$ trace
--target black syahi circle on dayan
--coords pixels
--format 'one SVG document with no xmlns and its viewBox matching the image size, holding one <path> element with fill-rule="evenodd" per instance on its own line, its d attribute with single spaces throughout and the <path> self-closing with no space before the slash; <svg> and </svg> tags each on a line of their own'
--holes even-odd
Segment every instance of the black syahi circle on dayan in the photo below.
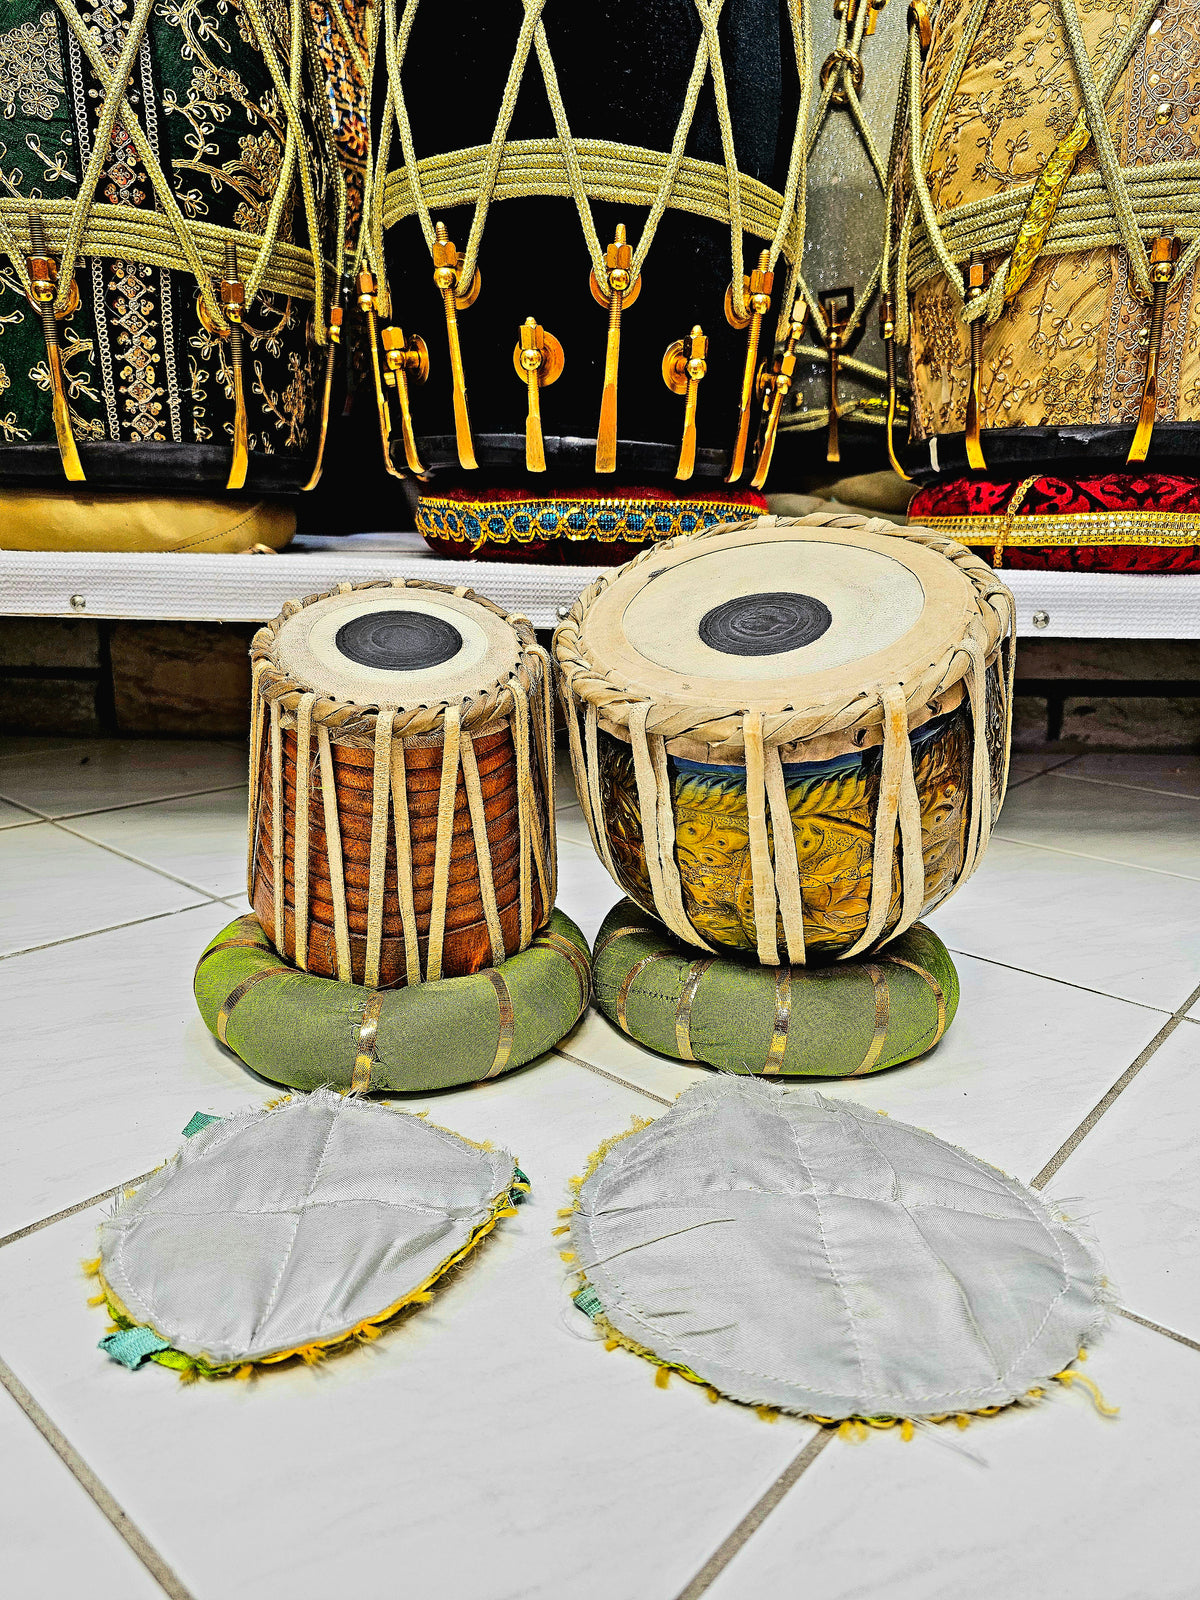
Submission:
<svg viewBox="0 0 1200 1600">
<path fill-rule="evenodd" d="M 767 656 L 796 650 L 819 639 L 832 625 L 832 614 L 824 603 L 812 596 L 797 592 L 762 592 L 733 598 L 709 610 L 699 621 L 700 639 L 712 649 L 734 656 Z"/>
<path fill-rule="evenodd" d="M 444 618 L 411 609 L 395 608 L 368 612 L 350 619 L 338 629 L 335 641 L 337 650 L 350 661 L 370 669 L 401 672 L 427 670 L 451 660 L 463 648 L 463 639 L 458 629 Z"/>
</svg>

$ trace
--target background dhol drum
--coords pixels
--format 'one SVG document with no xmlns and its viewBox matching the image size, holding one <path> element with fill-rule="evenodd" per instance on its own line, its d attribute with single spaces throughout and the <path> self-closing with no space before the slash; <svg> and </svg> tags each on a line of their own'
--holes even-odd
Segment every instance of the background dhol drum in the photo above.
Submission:
<svg viewBox="0 0 1200 1600">
<path fill-rule="evenodd" d="M 796 117 L 807 68 L 799 6 L 776 0 L 649 0 L 641 6 L 474 6 L 467 9 L 388 0 L 380 28 L 387 86 L 376 171 L 378 251 L 386 255 L 385 330 L 395 467 L 432 476 L 418 508 L 418 526 L 439 552 L 499 559 L 620 560 L 650 539 L 703 527 L 765 504 L 750 486 L 761 406 L 754 379 L 765 362 L 798 240 L 803 144 Z"/>
<path fill-rule="evenodd" d="M 809 8 L 813 35 L 806 184 L 805 235 L 800 288 L 807 316 L 789 392 L 782 410 L 771 481 L 780 488 L 793 489 L 805 475 L 836 479 L 888 467 L 888 417 L 887 346 L 881 335 L 880 283 L 889 156 L 907 41 L 905 0 L 821 0 Z M 907 423 L 907 394 L 898 398 L 893 424 Z"/>
<path fill-rule="evenodd" d="M 531 626 L 466 589 L 398 580 L 350 586 L 289 605 L 254 638 L 248 876 L 250 902 L 275 950 L 303 971 L 377 988 L 478 972 L 527 947 L 554 907 L 553 701 L 546 653 L 536 644 Z"/>
<path fill-rule="evenodd" d="M 648 551 L 587 589 L 555 634 L 554 653 L 562 676 L 576 786 L 599 853 L 621 889 L 680 938 L 704 949 L 753 951 L 765 965 L 856 956 L 901 933 L 969 876 L 982 856 L 1005 791 L 1010 730 L 1013 602 L 989 568 L 959 545 L 927 531 L 859 518 L 817 515 L 718 529 Z"/>
<path fill-rule="evenodd" d="M 897 340 L 906 345 L 913 393 L 913 442 L 904 459 L 923 487 L 909 510 L 913 519 L 992 550 L 997 564 L 1171 569 L 1200 567 L 1197 454 L 1200 443 L 1200 349 L 1194 332 L 1200 309 L 1200 193 L 1196 112 L 1200 102 L 1200 13 L 1185 0 L 1107 0 L 1028 6 L 1006 0 L 944 0 L 937 8 L 912 7 L 899 194 L 891 216 L 889 266 L 897 300 Z"/>
<path fill-rule="evenodd" d="M 339 176 L 331 151 L 307 6 L 265 8 L 256 0 L 207 8 L 133 0 L 127 5 L 12 2 L 0 38 L 6 176 L 0 206 L 1 411 L 0 484 L 87 496 L 95 541 L 103 547 L 106 489 L 167 496 L 274 495 L 296 492 L 310 477 L 318 442 L 318 379 L 338 251 L 324 219 L 337 215 Z M 247 543 L 256 539 L 251 512 L 242 531 Z"/>
</svg>

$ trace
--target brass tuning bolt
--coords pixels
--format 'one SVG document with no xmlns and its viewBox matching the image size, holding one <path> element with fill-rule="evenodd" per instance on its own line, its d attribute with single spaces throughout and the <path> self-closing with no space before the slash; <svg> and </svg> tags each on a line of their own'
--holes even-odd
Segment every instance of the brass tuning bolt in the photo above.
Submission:
<svg viewBox="0 0 1200 1600">
<path fill-rule="evenodd" d="M 48 369 L 51 381 L 53 419 L 60 458 L 66 479 L 73 482 L 86 481 L 72 429 L 57 328 L 57 318 L 69 316 L 79 305 L 78 289 L 74 279 L 67 307 L 57 315 L 54 306 L 58 290 L 57 264 L 48 252 L 41 217 L 31 209 L 29 216 L 31 252 L 27 259 L 30 282 L 30 302 L 39 311 L 42 321 Z"/>
<path fill-rule="evenodd" d="M 400 327 L 386 326 L 382 329 L 381 340 L 385 362 L 384 383 L 395 391 L 400 408 L 402 436 L 407 464 L 412 474 L 423 478 L 427 473 L 418 454 L 410 407 L 409 384 L 423 385 L 428 377 L 429 359 L 427 346 L 419 335 L 406 336 Z"/>
<path fill-rule="evenodd" d="M 897 405 L 897 360 L 895 342 L 895 325 L 892 298 L 886 294 L 880 297 L 880 333 L 885 351 L 887 378 L 887 407 L 885 431 L 889 461 L 895 473 L 906 482 L 912 481 L 901 465 L 895 451 L 894 433 Z"/>
<path fill-rule="evenodd" d="M 748 445 L 752 403 L 754 398 L 758 366 L 758 353 L 763 319 L 770 310 L 773 273 L 768 270 L 769 252 L 765 250 L 760 253 L 758 266 L 743 280 L 743 298 L 750 311 L 740 317 L 735 309 L 731 284 L 725 295 L 725 317 L 730 326 L 738 330 L 748 329 L 746 352 L 739 399 L 738 420 L 730 467 L 725 479 L 726 483 L 734 483 L 740 478 L 744 469 Z"/>
<path fill-rule="evenodd" d="M 694 325 L 686 339 L 675 341 L 667 347 L 662 364 L 663 380 L 672 393 L 686 396 L 681 450 L 675 477 L 681 481 L 689 480 L 694 472 L 697 439 L 696 420 L 699 384 L 707 372 L 706 354 L 708 341 L 699 325 Z"/>
<path fill-rule="evenodd" d="M 304 484 L 302 492 L 307 492 L 315 489 L 321 478 L 329 424 L 333 380 L 336 361 L 336 353 L 341 341 L 341 334 L 344 317 L 344 302 L 349 298 L 351 287 L 349 278 L 344 276 L 340 281 L 338 297 L 330 306 L 328 321 L 328 333 L 329 341 L 326 352 L 321 413 L 317 453 L 312 473 L 308 481 Z"/>
<path fill-rule="evenodd" d="M 231 239 L 225 242 L 225 275 L 220 284 L 221 308 L 229 324 L 230 352 L 235 409 L 233 440 L 233 456 L 226 489 L 241 489 L 245 484 L 248 468 L 248 424 L 244 390 L 242 325 L 246 308 L 244 286 L 239 277 L 236 245 Z"/>
<path fill-rule="evenodd" d="M 614 472 L 616 467 L 617 423 L 617 387 L 622 313 L 636 302 L 641 288 L 641 276 L 631 277 L 632 251 L 627 242 L 625 225 L 617 223 L 613 243 L 606 248 L 606 270 L 610 293 L 606 295 L 600 287 L 593 269 L 590 278 L 591 292 L 598 303 L 607 307 L 609 313 L 601 410 L 598 426 L 594 468 L 596 472 Z"/>
<path fill-rule="evenodd" d="M 454 414 L 459 462 L 464 469 L 477 469 L 469 416 L 466 386 L 457 321 L 457 311 L 468 308 L 477 298 L 481 285 L 481 277 L 477 268 L 465 293 L 459 293 L 459 257 L 455 244 L 449 240 L 444 223 L 438 222 L 435 227 L 435 240 L 433 246 L 434 284 L 443 297 L 451 370 Z"/>
<path fill-rule="evenodd" d="M 841 355 L 846 351 L 849 327 L 854 312 L 855 296 L 853 288 L 847 287 L 822 291 L 818 297 L 826 322 L 826 340 L 829 362 L 829 415 L 826 459 L 828 463 L 839 463 L 841 458 L 839 432 L 840 410 L 839 384 Z"/>
<path fill-rule="evenodd" d="M 793 306 L 785 346 L 769 370 L 765 369 L 759 374 L 758 385 L 765 415 L 764 429 L 757 456 L 756 467 L 751 483 L 752 488 L 761 489 L 765 484 L 770 468 L 783 406 L 793 385 L 799 347 L 806 325 L 808 309 L 802 296 L 797 296 Z"/>
<path fill-rule="evenodd" d="M 987 470 L 981 439 L 982 397 L 981 393 L 984 326 L 982 318 L 978 318 L 969 325 L 970 345 L 970 383 L 967 400 L 965 420 L 965 446 L 969 466 L 974 470 Z M 985 271 L 982 253 L 977 250 L 972 253 L 968 267 L 967 302 L 972 303 L 980 299 L 986 290 Z"/>
<path fill-rule="evenodd" d="M 378 295 L 375 276 L 365 267 L 359 273 L 356 284 L 359 310 L 365 315 L 368 328 L 368 340 L 371 356 L 383 461 L 388 474 L 402 479 L 405 475 L 395 467 L 392 457 L 391 436 L 392 428 L 391 415 L 383 381 L 379 357 Z"/>
<path fill-rule="evenodd" d="M 1150 263 L 1153 294 L 1144 385 L 1136 428 L 1127 458 L 1127 464 L 1143 463 L 1147 458 L 1156 416 L 1158 367 L 1164 321 L 1166 299 L 1178 246 L 1176 239 L 1170 235 L 1159 235 L 1150 244 Z"/>
<path fill-rule="evenodd" d="M 565 360 L 561 343 L 531 316 L 520 326 L 518 342 L 513 351 L 514 368 L 519 379 L 527 386 L 528 406 L 525 432 L 526 444 L 526 469 L 531 472 L 545 472 L 546 466 L 540 406 L 540 390 L 554 383 L 564 370 Z"/>
</svg>

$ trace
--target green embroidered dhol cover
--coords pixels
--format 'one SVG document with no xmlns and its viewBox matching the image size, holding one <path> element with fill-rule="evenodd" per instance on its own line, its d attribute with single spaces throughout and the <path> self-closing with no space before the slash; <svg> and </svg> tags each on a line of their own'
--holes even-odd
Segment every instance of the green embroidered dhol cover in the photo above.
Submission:
<svg viewBox="0 0 1200 1600">
<path fill-rule="evenodd" d="M 124 105 L 117 109 L 74 272 L 80 304 L 57 325 L 72 427 L 91 485 L 223 487 L 229 471 L 234 411 L 229 341 L 208 331 L 198 315 L 196 275 L 184 265 L 177 229 L 131 133 L 135 119 L 159 164 L 185 228 L 220 278 L 221 228 L 239 243 L 237 265 L 243 280 L 252 274 L 277 190 L 286 190 L 261 290 L 247 308 L 244 326 L 244 383 L 250 451 L 248 490 L 298 488 L 307 476 L 316 444 L 323 351 L 312 336 L 316 325 L 322 339 L 331 286 L 328 266 L 315 273 L 309 249 L 310 218 L 336 218 L 337 167 L 312 14 L 276 0 L 260 0 L 253 15 L 242 0 L 162 0 L 149 9 L 124 0 L 8 0 L 0 41 L 0 213 L 20 257 L 27 247 L 30 207 L 43 219 L 50 254 L 61 262 L 68 225 L 108 99 L 78 34 L 85 30 L 111 73 L 134 26 L 141 31 Z M 0 482 L 63 486 L 52 415 L 51 377 L 40 316 L 26 298 L 19 268 L 7 248 L 0 256 Z M 123 238 L 111 208 L 156 214 L 162 243 L 156 250 L 146 226 L 130 226 L 128 258 L 114 256 Z M 287 161 L 288 110 L 281 92 L 296 84 L 297 155 Z M 89 253 L 99 218 L 106 222 L 107 253 Z M 293 20 L 306 29 L 293 62 Z M 325 303 L 315 319 L 312 293 L 318 283 Z M 333 237 L 322 241 L 325 256 L 334 255 Z"/>
</svg>

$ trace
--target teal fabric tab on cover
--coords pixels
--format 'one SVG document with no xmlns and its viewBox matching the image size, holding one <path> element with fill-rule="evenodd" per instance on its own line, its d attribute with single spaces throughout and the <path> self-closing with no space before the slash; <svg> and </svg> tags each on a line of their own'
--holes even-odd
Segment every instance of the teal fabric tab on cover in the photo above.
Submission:
<svg viewBox="0 0 1200 1600">
<path fill-rule="evenodd" d="M 527 1176 L 518 1166 L 514 1170 L 515 1183 L 525 1185 L 527 1188 L 514 1188 L 510 1194 L 510 1201 L 515 1206 L 523 1204 L 528 1197 L 528 1188 L 530 1181 Z"/>
<path fill-rule="evenodd" d="M 208 1126 L 223 1119 L 222 1118 L 201 1112 L 196 1112 L 181 1132 L 184 1137 L 191 1138 Z"/>
<path fill-rule="evenodd" d="M 603 1306 L 601 1301 L 595 1290 L 590 1286 L 586 1286 L 571 1297 L 575 1304 L 583 1313 L 593 1320 L 603 1312 Z"/>
<path fill-rule="evenodd" d="M 169 1344 L 145 1326 L 135 1326 L 109 1335 L 101 1340 L 98 1347 L 105 1351 L 110 1357 L 131 1370 L 136 1370 L 151 1355 L 170 1348 Z"/>
</svg>

